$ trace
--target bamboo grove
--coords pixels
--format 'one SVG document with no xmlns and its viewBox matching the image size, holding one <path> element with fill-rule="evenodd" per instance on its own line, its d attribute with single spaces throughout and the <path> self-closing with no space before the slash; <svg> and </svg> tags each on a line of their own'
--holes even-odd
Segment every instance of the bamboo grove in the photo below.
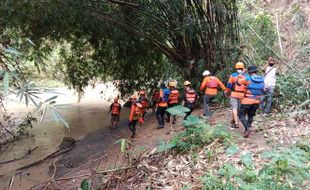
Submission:
<svg viewBox="0 0 310 190">
<path fill-rule="evenodd" d="M 21 1 L 3 0 L 0 10 L 0 26 L 1 40 L 6 41 L 10 36 L 5 34 L 9 31 L 19 34 L 20 38 L 29 38 L 34 43 L 30 45 L 35 56 L 45 55 L 52 50 L 54 44 L 62 44 L 60 54 L 63 59 L 61 63 L 66 77 L 66 82 L 71 86 L 80 91 L 94 78 L 100 78 L 104 80 L 111 79 L 117 80 L 122 91 L 126 92 L 143 84 L 147 86 L 155 85 L 160 78 L 166 73 L 173 72 L 183 77 L 190 78 L 194 82 L 200 77 L 201 71 L 207 68 L 214 72 L 229 68 L 239 57 L 241 53 L 238 47 L 239 41 L 237 0 L 158 0 L 134 0 L 130 1 L 112 0 L 45 0 Z M 39 68 L 45 65 L 37 63 Z"/>
</svg>

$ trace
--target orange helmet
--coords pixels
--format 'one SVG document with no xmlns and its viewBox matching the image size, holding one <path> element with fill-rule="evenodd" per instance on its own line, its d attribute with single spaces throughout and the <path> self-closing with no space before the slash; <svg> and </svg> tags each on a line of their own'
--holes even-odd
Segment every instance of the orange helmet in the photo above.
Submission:
<svg viewBox="0 0 310 190">
<path fill-rule="evenodd" d="M 235 68 L 238 69 L 244 69 L 244 63 L 242 62 L 238 62 L 235 64 Z"/>
</svg>

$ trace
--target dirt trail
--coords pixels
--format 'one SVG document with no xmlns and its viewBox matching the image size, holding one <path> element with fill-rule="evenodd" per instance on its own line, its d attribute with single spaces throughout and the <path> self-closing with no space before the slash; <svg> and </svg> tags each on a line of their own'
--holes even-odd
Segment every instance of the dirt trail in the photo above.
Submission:
<svg viewBox="0 0 310 190">
<path fill-rule="evenodd" d="M 136 149 L 137 150 L 148 151 L 157 146 L 160 141 L 167 141 L 176 134 L 175 130 L 182 130 L 183 128 L 181 123 L 182 119 L 178 118 L 177 124 L 172 129 L 168 123 L 164 129 L 156 129 L 157 123 L 154 113 L 149 113 L 147 117 L 147 121 L 144 125 L 137 127 L 137 135 L 135 139 L 130 139 L 130 132 L 126 124 L 126 117 L 117 129 L 109 130 L 105 132 L 103 131 L 98 131 L 92 134 L 87 135 L 85 138 L 78 143 L 76 148 L 67 154 L 59 158 L 57 162 L 58 168 L 57 167 L 55 178 L 75 178 L 75 179 L 63 180 L 56 184 L 55 184 L 58 188 L 73 189 L 77 188 L 82 180 L 88 177 L 83 176 L 90 173 L 91 169 L 103 171 L 117 166 L 126 165 L 120 155 L 120 144 L 114 144 L 118 139 L 125 138 L 129 139 L 132 143 L 133 147 L 131 147 L 132 150 Z M 230 132 L 231 131 L 238 144 L 242 145 L 244 142 L 252 147 L 259 146 L 265 146 L 267 142 L 263 135 L 253 133 L 249 139 L 244 139 L 242 136 L 243 132 L 243 128 L 235 129 L 230 129 L 230 118 L 231 118 L 229 109 L 221 109 L 214 111 L 214 114 L 209 123 L 214 126 L 218 124 L 226 126 Z M 197 110 L 192 114 L 196 115 L 200 115 L 201 111 Z M 84 177 L 76 177 L 77 176 L 82 176 Z M 35 189 L 41 189 L 42 187 Z"/>
<path fill-rule="evenodd" d="M 145 151 L 153 149 L 157 146 L 160 141 L 167 141 L 176 134 L 175 130 L 182 130 L 182 118 L 178 118 L 176 126 L 175 124 L 173 130 L 168 123 L 164 129 L 156 129 L 157 123 L 154 112 L 147 115 L 147 122 L 143 125 L 137 127 L 137 134 L 135 139 L 130 139 L 131 134 L 127 126 L 127 117 L 124 115 L 118 128 L 114 129 L 102 129 L 89 134 L 77 142 L 75 148 L 69 152 L 54 159 L 49 160 L 44 163 L 24 171 L 20 175 L 20 179 L 15 181 L 13 189 L 20 189 L 20 181 L 24 178 L 32 178 L 38 175 L 47 170 L 41 168 L 50 168 L 50 178 L 43 179 L 48 182 L 51 178 L 55 179 L 64 178 L 73 178 L 75 179 L 63 180 L 53 184 L 54 186 L 60 189 L 76 189 L 82 180 L 89 177 L 82 176 L 91 173 L 91 169 L 101 171 L 113 168 L 116 166 L 126 165 L 120 154 L 120 145 L 115 143 L 118 139 L 125 138 L 131 141 L 132 145 L 131 149 L 133 149 Z M 259 146 L 263 146 L 267 144 L 267 142 L 263 135 L 253 133 L 249 139 L 242 138 L 243 128 L 235 129 L 230 129 L 230 119 L 231 117 L 229 109 L 224 109 L 218 109 L 214 111 L 214 115 L 210 120 L 210 124 L 214 126 L 218 124 L 226 126 L 231 132 L 240 145 L 244 143 L 251 144 L 251 147 Z M 32 189 L 44 189 L 47 182 L 37 181 L 32 184 L 38 186 Z M 192 114 L 196 115 L 200 115 L 201 111 L 197 110 Z M 30 186 L 24 188 L 29 190 Z M 39 185 L 41 183 L 44 185 Z"/>
</svg>

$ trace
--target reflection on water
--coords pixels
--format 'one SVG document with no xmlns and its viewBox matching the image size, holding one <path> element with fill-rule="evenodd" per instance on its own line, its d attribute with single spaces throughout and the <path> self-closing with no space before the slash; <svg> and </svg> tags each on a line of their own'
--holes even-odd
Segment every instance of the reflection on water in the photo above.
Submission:
<svg viewBox="0 0 310 190">
<path fill-rule="evenodd" d="M 0 161 L 3 161 L 21 157 L 29 150 L 33 149 L 34 147 L 38 147 L 34 152 L 24 159 L 14 162 L 8 164 L 0 165 L 0 175 L 11 175 L 17 169 L 31 163 L 43 158 L 58 149 L 58 146 L 65 136 L 71 137 L 77 140 L 82 138 L 88 134 L 103 128 L 107 128 L 110 124 L 110 118 L 108 112 L 108 108 L 116 93 L 114 86 L 110 86 L 100 85 L 94 89 L 90 88 L 87 88 L 84 97 L 80 103 L 76 103 L 77 97 L 72 90 L 58 89 L 63 95 L 59 95 L 57 102 L 61 104 L 71 104 L 70 109 L 63 109 L 59 111 L 70 125 L 70 132 L 53 120 L 51 113 L 47 114 L 43 122 L 35 124 L 33 129 L 30 130 L 30 137 L 24 137 L 5 148 L 5 151 L 0 154 Z M 41 181 L 48 177 L 46 169 L 40 171 L 38 170 L 36 175 L 29 176 L 29 181 L 37 180 Z M 12 101 L 8 106 L 8 110 L 17 113 L 27 111 L 26 108 Z M 7 181 L 0 178 L 0 190 Z M 122 118 L 126 118 L 128 114 L 128 110 L 124 110 L 122 114 Z M 104 90 L 104 95 L 99 93 Z M 50 93 L 43 96 L 49 97 Z M 38 182 L 32 182 L 35 184 Z M 17 189 L 19 188 L 17 187 L 13 186 Z"/>
</svg>

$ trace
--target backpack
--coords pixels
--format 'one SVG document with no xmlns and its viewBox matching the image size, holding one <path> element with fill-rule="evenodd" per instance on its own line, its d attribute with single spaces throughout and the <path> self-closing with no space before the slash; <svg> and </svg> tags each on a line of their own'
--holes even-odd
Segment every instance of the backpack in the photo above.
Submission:
<svg viewBox="0 0 310 190">
<path fill-rule="evenodd" d="M 218 85 L 218 79 L 217 81 L 216 77 L 212 77 L 211 75 L 211 80 L 208 82 L 207 87 L 210 88 L 218 88 L 219 83 Z"/>
<path fill-rule="evenodd" d="M 168 102 L 169 101 L 170 91 L 168 88 L 161 89 L 163 90 L 163 96 L 162 101 L 164 102 Z"/>
<path fill-rule="evenodd" d="M 247 95 L 248 94 L 251 94 L 255 96 L 259 96 L 263 94 L 264 88 L 264 78 L 261 76 L 251 76 L 251 81 L 247 87 Z M 249 93 L 248 92 L 249 90 L 251 92 Z"/>
</svg>

